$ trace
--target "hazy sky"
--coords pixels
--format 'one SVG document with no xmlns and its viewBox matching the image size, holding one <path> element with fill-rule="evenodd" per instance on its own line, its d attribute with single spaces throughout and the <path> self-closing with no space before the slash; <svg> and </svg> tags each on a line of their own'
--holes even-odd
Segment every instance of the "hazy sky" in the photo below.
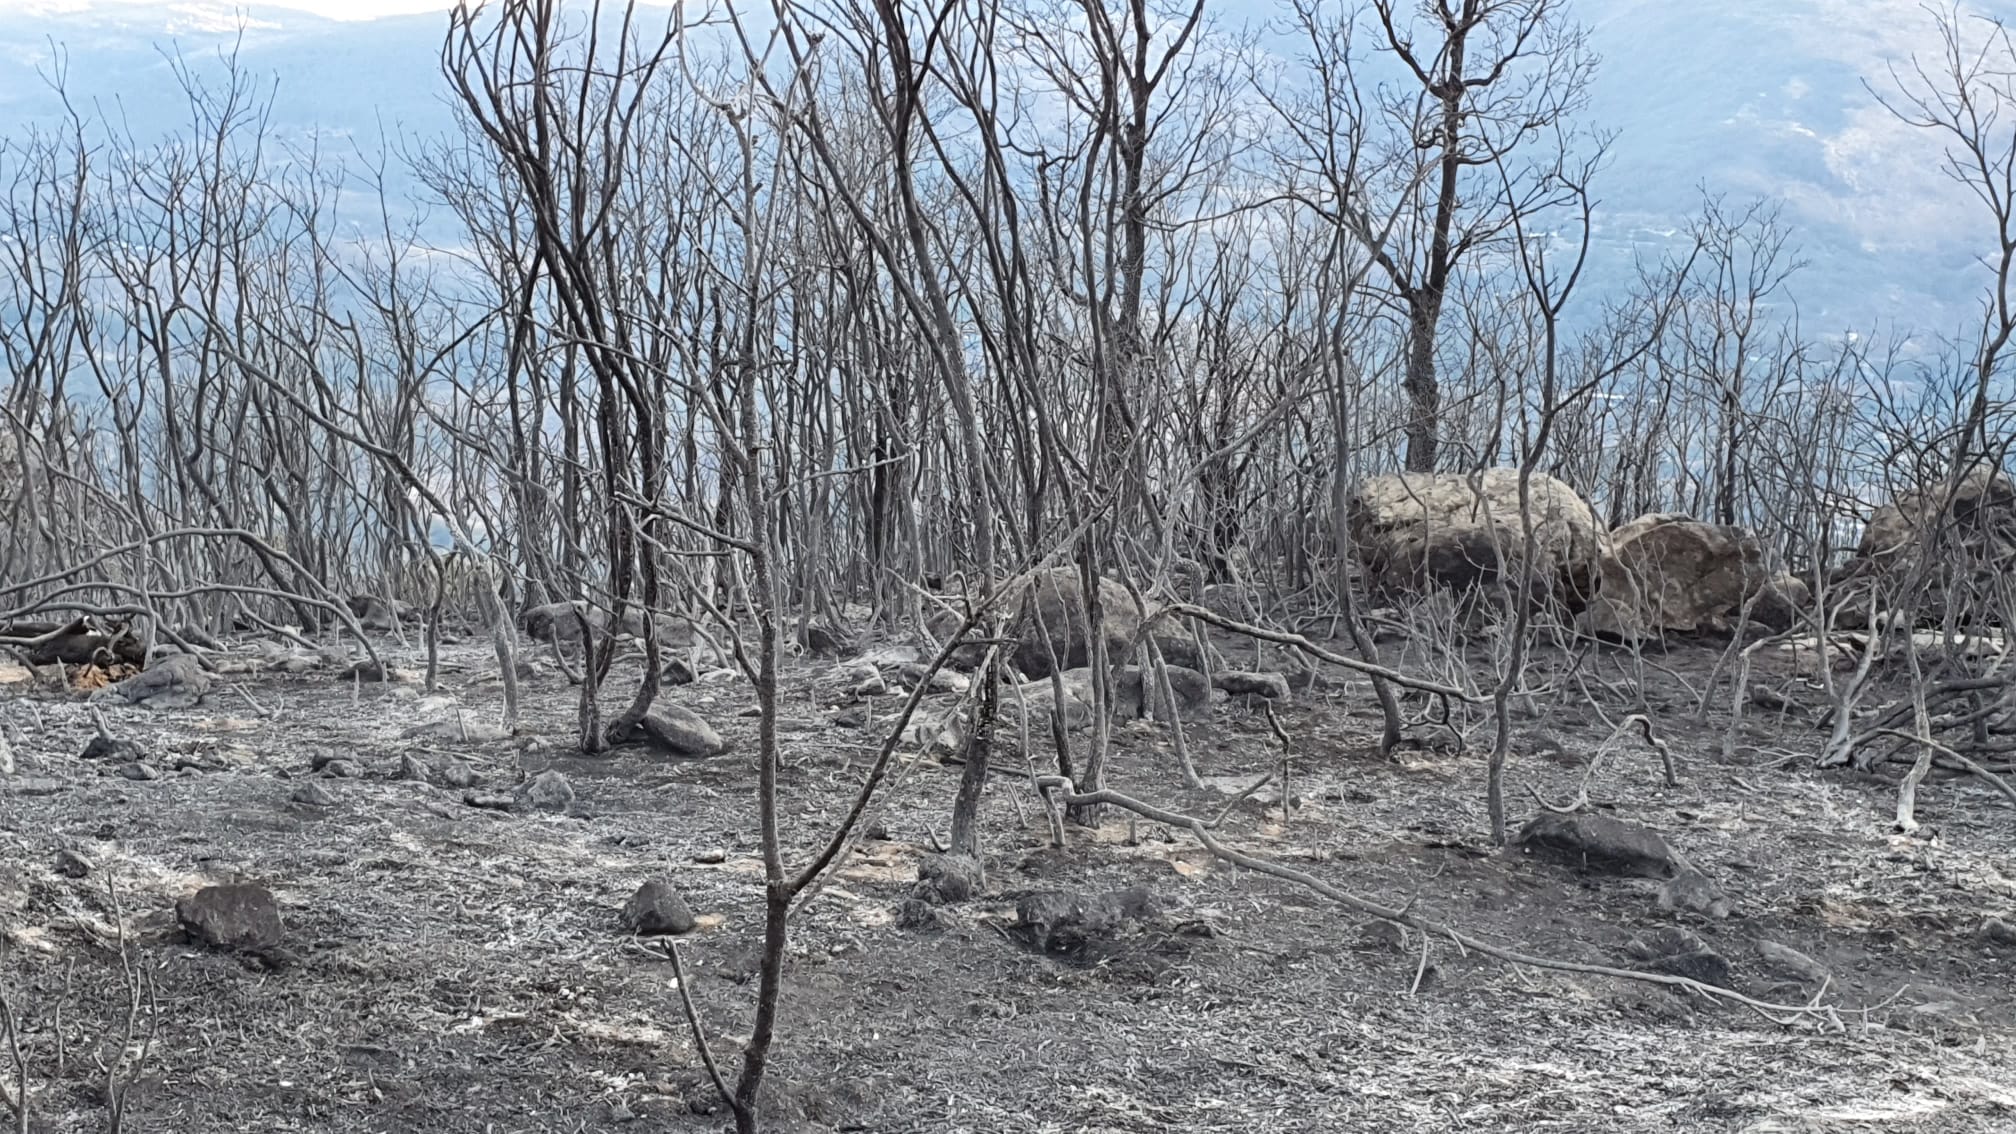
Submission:
<svg viewBox="0 0 2016 1134">
<path fill-rule="evenodd" d="M 1941 169 L 1941 139 L 1897 120 L 1863 86 L 1894 92 L 1890 68 L 1940 49 L 1937 20 L 1921 0 L 1572 0 L 1567 7 L 1603 58 L 1583 122 L 1619 131 L 1600 190 L 1599 228 L 1621 272 L 1643 248 L 1656 248 L 1686 224 L 1704 192 L 1727 194 L 1736 207 L 1755 197 L 1781 206 L 1809 267 L 1794 287 L 1806 317 L 1829 331 L 1865 327 L 1877 319 L 1947 330 L 1972 317 L 1987 279 L 1978 259 L 1992 237 L 1979 205 Z M 388 135 L 432 134 L 448 127 L 437 49 L 453 0 L 0 0 L 0 132 L 30 126 L 63 110 L 43 79 L 63 59 L 70 94 L 149 140 L 183 128 L 185 100 L 163 55 L 170 50 L 204 69 L 244 26 L 241 63 L 277 84 L 272 131 L 282 139 L 357 137 L 361 146 Z M 1210 0 L 1210 11 L 1231 26 L 1279 15 L 1281 0 Z M 1960 0 L 1964 12 L 2016 21 L 2016 0 Z M 1299 45 L 1276 36 L 1267 49 L 1297 58 Z"/>
<path fill-rule="evenodd" d="M 149 8 L 201 19 L 229 18 L 238 6 L 206 0 L 0 0 L 0 17 L 12 14 L 47 16 L 125 8 Z M 371 19 L 389 15 L 410 14 L 449 9 L 454 0 L 259 0 L 258 7 L 306 11 L 331 19 L 346 20 Z"/>
<path fill-rule="evenodd" d="M 204 23 L 231 22 L 241 5 L 215 0 L 0 0 L 0 17 L 15 14 L 46 16 L 124 8 L 154 9 Z M 256 8 L 304 11 L 334 20 L 368 20 L 385 16 L 444 11 L 454 6 L 455 0 L 257 0 Z M 642 0 L 647 4 L 669 5 L 674 0 Z"/>
</svg>

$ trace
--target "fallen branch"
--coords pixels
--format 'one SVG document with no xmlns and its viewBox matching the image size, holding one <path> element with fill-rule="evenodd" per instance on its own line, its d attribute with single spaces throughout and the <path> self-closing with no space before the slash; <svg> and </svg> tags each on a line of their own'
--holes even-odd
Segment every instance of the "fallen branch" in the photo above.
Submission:
<svg viewBox="0 0 2016 1134">
<path fill-rule="evenodd" d="M 1553 804 L 1548 802 L 1535 791 L 1528 788 L 1536 803 L 1545 810 L 1559 814 L 1574 814 L 1591 805 L 1589 788 L 1604 759 L 1628 729 L 1635 724 L 1639 726 L 1645 739 L 1661 755 L 1666 787 L 1679 787 L 1679 781 L 1669 746 L 1654 733 L 1650 719 L 1643 714 L 1634 714 L 1624 718 L 1590 758 L 1575 797 L 1567 804 Z"/>
<path fill-rule="evenodd" d="M 1914 744 L 1919 744 L 1959 764 L 1969 772 L 1984 779 L 1996 790 L 2009 799 L 2012 803 L 2016 803 L 2016 788 L 1987 767 L 1944 744 L 1926 737 L 1921 737 L 1896 729 L 1883 728 L 1875 730 L 1875 734 L 1888 736 Z"/>
</svg>

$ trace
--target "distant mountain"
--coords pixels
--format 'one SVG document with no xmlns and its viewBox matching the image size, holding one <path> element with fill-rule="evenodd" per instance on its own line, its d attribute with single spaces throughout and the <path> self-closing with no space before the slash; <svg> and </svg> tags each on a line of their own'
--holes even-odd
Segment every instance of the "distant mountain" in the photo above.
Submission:
<svg viewBox="0 0 2016 1134">
<path fill-rule="evenodd" d="M 1575 8 L 1603 59 L 1587 121 L 1617 131 L 1612 163 L 1602 183 L 1598 281 L 1617 279 L 1634 252 L 1657 251 L 1683 227 L 1705 188 L 1738 202 L 1759 196 L 1781 203 L 1807 267 L 1790 289 L 1810 334 L 1906 328 L 1940 335 L 1970 323 L 1989 277 L 1974 257 L 1988 247 L 1988 227 L 1977 203 L 1940 173 L 1938 140 L 1895 121 L 1862 85 L 1891 90 L 1887 67 L 1939 46 L 1933 17 L 1914 0 L 1584 0 Z M 278 83 L 272 130 L 280 139 L 377 150 L 384 135 L 444 131 L 449 121 L 436 55 L 447 17 L 442 12 L 343 22 L 284 8 L 249 5 L 242 33 L 230 5 L 132 0 L 0 0 L 0 120 L 22 125 L 51 120 L 59 105 L 35 72 L 66 56 L 73 97 L 126 122 L 141 139 L 168 135 L 186 116 L 165 51 L 177 51 L 201 73 L 215 70 L 218 51 L 242 34 L 241 65 Z M 1225 0 L 1219 16 L 1228 23 L 1272 14 L 1266 0 Z M 2016 18 L 2016 0 L 1975 0 L 1974 11 Z"/>
</svg>

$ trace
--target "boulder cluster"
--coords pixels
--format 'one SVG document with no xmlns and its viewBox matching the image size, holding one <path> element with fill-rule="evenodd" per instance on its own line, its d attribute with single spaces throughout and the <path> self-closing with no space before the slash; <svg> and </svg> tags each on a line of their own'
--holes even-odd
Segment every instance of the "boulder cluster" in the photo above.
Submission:
<svg viewBox="0 0 2016 1134">
<path fill-rule="evenodd" d="M 1760 542 L 1746 529 L 1669 513 L 1650 513 L 1608 530 L 1576 491 L 1554 477 L 1534 472 L 1523 483 L 1516 469 L 1495 469 L 1473 474 L 1405 474 L 1368 478 L 1347 504 L 1350 532 L 1369 584 L 1379 593 L 1416 592 L 1439 586 L 1464 591 L 1525 584 L 1525 594 L 1572 614 L 1580 630 L 1630 641 L 1667 634 L 1731 633 L 1749 621 L 1778 632 L 1790 628 L 1813 597 L 1801 577 L 1771 570 Z M 1833 587 L 1895 592 L 1912 585 L 1934 608 L 1918 612 L 1933 617 L 1957 590 L 2016 566 L 2016 485 L 1998 469 L 1985 468 L 1904 494 L 1875 511 L 1853 556 L 1826 576 Z"/>
</svg>

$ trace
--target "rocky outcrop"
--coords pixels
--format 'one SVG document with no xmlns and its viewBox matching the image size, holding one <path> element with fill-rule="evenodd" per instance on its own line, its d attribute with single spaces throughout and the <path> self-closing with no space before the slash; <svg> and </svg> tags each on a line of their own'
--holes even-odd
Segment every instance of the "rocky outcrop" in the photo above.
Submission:
<svg viewBox="0 0 2016 1134">
<path fill-rule="evenodd" d="M 581 635 L 581 623 L 584 616 L 590 628 L 598 635 L 610 627 L 610 614 L 605 610 L 590 606 L 581 600 L 569 602 L 552 603 L 527 609 L 521 617 L 521 624 L 527 636 L 537 641 L 579 642 Z M 659 614 L 655 620 L 658 642 L 661 647 L 684 647 L 694 644 L 694 629 L 690 620 L 675 615 Z M 615 633 L 618 637 L 643 638 L 645 626 L 643 612 L 631 606 L 616 624 Z"/>
<path fill-rule="evenodd" d="M 1872 608 L 1912 615 L 1919 625 L 1943 621 L 1949 614 L 1970 620 L 2016 563 L 2016 482 L 1998 468 L 1982 465 L 1961 476 L 1905 492 L 1875 511 L 1862 534 L 1855 555 L 1836 572 L 1829 607 L 1839 606 L 1836 625 L 1862 625 Z"/>
<path fill-rule="evenodd" d="M 1374 477 L 1364 482 L 1346 505 L 1351 534 L 1369 581 L 1378 591 L 1418 591 L 1435 586 L 1463 589 L 1516 580 L 1522 570 L 1535 580 L 1535 593 L 1580 607 L 1593 591 L 1608 538 L 1591 508 L 1569 485 L 1539 472 L 1529 477 L 1525 518 L 1530 519 L 1534 544 L 1528 560 L 1517 469 L 1491 469 L 1478 474 L 1410 474 Z"/>
<path fill-rule="evenodd" d="M 1029 677 L 1045 677 L 1055 668 L 1069 669 L 1089 664 L 1091 636 L 1085 610 L 1085 591 L 1079 571 L 1073 567 L 1057 567 L 1018 581 L 1010 592 L 999 597 L 1002 609 L 1014 612 L 1003 635 L 1011 641 L 1009 663 Z M 1099 589 L 1104 639 L 1109 663 L 1118 663 L 1131 648 L 1144 623 L 1146 612 L 1118 580 L 1102 578 Z M 956 630 L 963 619 L 954 611 L 942 611 L 931 619 L 932 634 L 942 639 Z M 983 660 L 987 647 L 978 644 L 961 647 L 951 660 L 962 668 L 971 669 Z"/>
<path fill-rule="evenodd" d="M 1704 523 L 1680 514 L 1660 513 L 1642 516 L 1613 531 L 1601 563 L 1601 585 L 1582 621 L 1587 631 L 1631 639 L 1664 633 L 1727 632 L 1747 599 L 1768 584 L 1760 545 L 1750 533 L 1739 527 Z"/>
</svg>

